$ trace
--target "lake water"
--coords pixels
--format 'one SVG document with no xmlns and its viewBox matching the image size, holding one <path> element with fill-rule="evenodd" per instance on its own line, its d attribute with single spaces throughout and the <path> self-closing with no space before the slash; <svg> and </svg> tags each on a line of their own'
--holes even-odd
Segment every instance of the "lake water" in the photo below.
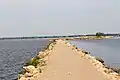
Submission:
<svg viewBox="0 0 120 80">
<path fill-rule="evenodd" d="M 46 46 L 49 42 L 49 40 L 45 39 L 41 39 L 37 40 L 0 40 L 0 80 L 13 80 L 17 78 L 18 74 L 21 70 L 23 65 L 29 60 L 33 57 L 39 52 L 41 48 Z"/>
<path fill-rule="evenodd" d="M 73 44 L 74 44 L 78 47 L 91 53 L 92 56 L 96 56 L 101 58 L 106 62 L 104 63 L 111 67 L 116 68 L 120 68 L 120 39 L 106 39 L 104 40 L 74 40 L 69 42 Z"/>
</svg>

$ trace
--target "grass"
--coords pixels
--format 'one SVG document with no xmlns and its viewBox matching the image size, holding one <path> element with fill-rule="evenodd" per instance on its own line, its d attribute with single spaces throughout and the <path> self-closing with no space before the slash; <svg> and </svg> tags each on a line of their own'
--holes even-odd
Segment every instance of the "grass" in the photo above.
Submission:
<svg viewBox="0 0 120 80">
<path fill-rule="evenodd" d="M 33 66 L 37 67 L 37 65 L 42 63 L 42 65 L 46 65 L 44 64 L 45 62 L 39 59 L 42 59 L 38 56 L 35 57 L 27 63 L 26 64 L 25 66 L 33 65 Z M 53 43 L 55 46 L 56 42 L 57 41 L 54 40 L 50 41 L 50 43 L 48 45 L 41 49 L 42 52 L 43 50 L 43 52 L 47 50 L 49 50 L 50 45 Z"/>
<path fill-rule="evenodd" d="M 37 55 L 24 65 L 25 66 L 33 65 L 36 69 L 38 64 L 40 66 L 45 66 L 46 65 L 46 61 L 45 61 L 41 59 L 45 57 L 40 58 L 38 55 L 37 53 Z M 47 50 L 53 49 L 53 46 L 54 45 L 56 44 L 56 39 L 55 39 L 51 41 L 50 42 L 48 45 L 41 49 L 41 51 L 45 52 Z M 20 79 L 20 75 L 23 74 L 25 74 L 25 70 L 21 70 L 19 73 L 18 79 L 16 79 L 16 80 Z M 39 68 L 40 74 L 42 72 L 41 68 L 40 70 Z M 52 48 L 49 47 L 52 46 Z M 52 45 L 50 44 L 54 44 Z"/>
<path fill-rule="evenodd" d="M 40 57 L 37 56 L 35 57 L 26 64 L 25 66 L 33 65 L 33 66 L 37 67 L 37 66 L 40 62 Z"/>
</svg>

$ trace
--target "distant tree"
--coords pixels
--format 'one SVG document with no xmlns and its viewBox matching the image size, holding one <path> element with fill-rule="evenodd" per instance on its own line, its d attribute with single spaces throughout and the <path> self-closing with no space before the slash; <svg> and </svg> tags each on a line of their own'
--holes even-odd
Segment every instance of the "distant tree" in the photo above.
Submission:
<svg viewBox="0 0 120 80">
<path fill-rule="evenodd" d="M 104 33 L 98 32 L 97 31 L 96 36 L 99 37 L 104 36 Z"/>
</svg>

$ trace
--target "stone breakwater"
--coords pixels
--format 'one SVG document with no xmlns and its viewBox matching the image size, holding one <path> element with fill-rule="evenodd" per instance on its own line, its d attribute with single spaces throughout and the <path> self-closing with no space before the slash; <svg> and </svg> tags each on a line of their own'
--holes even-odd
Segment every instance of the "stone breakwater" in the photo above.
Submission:
<svg viewBox="0 0 120 80">
<path fill-rule="evenodd" d="M 55 45 L 57 42 L 57 40 L 52 41 L 49 45 L 48 45 L 46 49 L 38 53 L 40 54 L 36 55 L 38 56 L 31 59 L 32 62 L 28 64 L 30 65 L 28 65 L 23 67 L 24 70 L 23 70 L 22 74 L 19 74 L 18 80 L 35 80 L 36 77 L 41 75 L 41 74 L 44 70 L 45 66 L 47 65 L 49 56 L 53 50 Z M 114 80 L 120 80 L 120 75 L 110 68 L 105 65 L 103 60 L 90 55 L 90 53 L 77 48 L 76 46 L 71 44 L 64 40 L 60 40 L 62 41 L 74 51 L 80 55 L 81 57 L 86 59 L 91 62 L 91 63 L 93 66 L 94 67 L 99 71 L 105 75 L 111 80 L 111 79 Z M 38 65 L 35 65 L 36 64 Z"/>
<path fill-rule="evenodd" d="M 115 80 L 120 80 L 120 74 L 116 72 L 111 68 L 104 64 L 104 61 L 101 59 L 90 55 L 90 53 L 86 51 L 84 51 L 78 48 L 74 45 L 69 43 L 70 42 L 65 41 L 65 45 L 66 43 L 70 48 L 71 46 L 72 50 L 76 51 L 79 55 L 80 53 L 80 56 L 84 58 L 89 60 L 96 69 L 97 67 L 97 70 L 101 72 L 105 75 L 110 79 Z"/>
<path fill-rule="evenodd" d="M 51 44 L 47 44 L 49 45 L 41 50 L 43 51 L 41 51 L 36 55 L 37 56 L 33 58 L 26 64 L 27 65 L 23 67 L 23 71 L 18 75 L 18 80 L 33 80 L 39 75 L 43 72 L 44 69 L 47 64 L 48 60 L 48 57 L 53 49 L 55 44 L 56 44 L 56 40 L 53 40 L 49 43 Z"/>
</svg>

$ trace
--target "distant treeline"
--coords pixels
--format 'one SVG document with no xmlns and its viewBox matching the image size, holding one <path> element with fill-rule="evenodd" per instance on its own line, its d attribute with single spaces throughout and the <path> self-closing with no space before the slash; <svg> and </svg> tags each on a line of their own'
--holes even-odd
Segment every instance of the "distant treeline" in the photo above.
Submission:
<svg viewBox="0 0 120 80">
<path fill-rule="evenodd" d="M 74 35 L 62 36 L 43 36 L 37 37 L 39 36 L 31 37 L 10 37 L 0 38 L 0 40 L 11 39 L 32 39 L 45 38 L 67 38 L 76 37 L 89 36 L 96 36 L 96 34 L 89 34 L 85 35 Z M 120 34 L 106 34 L 102 33 L 102 36 L 120 36 Z"/>
</svg>

